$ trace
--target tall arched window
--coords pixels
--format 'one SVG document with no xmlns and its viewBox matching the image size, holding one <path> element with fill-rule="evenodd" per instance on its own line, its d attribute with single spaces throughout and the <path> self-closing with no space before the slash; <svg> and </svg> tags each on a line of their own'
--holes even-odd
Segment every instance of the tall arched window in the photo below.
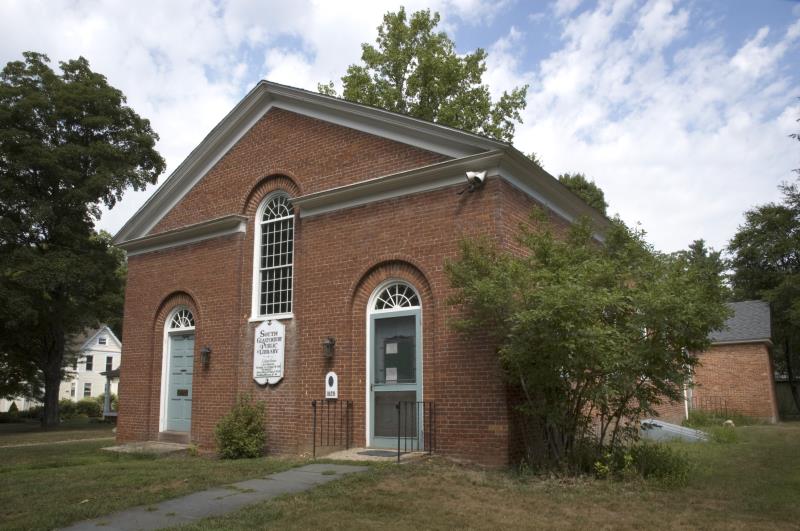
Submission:
<svg viewBox="0 0 800 531">
<path fill-rule="evenodd" d="M 258 211 L 256 249 L 255 291 L 254 312 L 256 317 L 286 315 L 292 313 L 294 213 L 289 196 L 283 192 L 276 192 L 267 197 Z"/>
</svg>

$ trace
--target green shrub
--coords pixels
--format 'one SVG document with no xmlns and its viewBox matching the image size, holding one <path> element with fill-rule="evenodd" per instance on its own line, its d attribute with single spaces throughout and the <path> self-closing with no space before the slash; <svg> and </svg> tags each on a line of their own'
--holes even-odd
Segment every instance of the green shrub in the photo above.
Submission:
<svg viewBox="0 0 800 531">
<path fill-rule="evenodd" d="M 640 476 L 646 479 L 655 479 L 670 486 L 684 486 L 688 480 L 691 466 L 688 456 L 683 452 L 671 446 L 662 444 L 640 443 L 630 448 L 631 461 L 632 465 Z"/>
<path fill-rule="evenodd" d="M 84 415 L 91 418 L 101 417 L 103 412 L 102 404 L 97 401 L 96 398 L 87 397 L 80 400 L 76 406 L 77 413 L 80 415 Z"/>
<path fill-rule="evenodd" d="M 118 411 L 118 399 L 116 394 L 111 393 L 111 411 Z M 94 398 L 96 399 L 100 406 L 101 410 L 103 410 L 105 403 L 105 393 L 103 393 Z"/>
<path fill-rule="evenodd" d="M 707 426 L 702 429 L 708 434 L 711 441 L 718 443 L 725 444 L 737 442 L 739 438 L 736 429 L 732 427 L 720 426 Z"/>
<path fill-rule="evenodd" d="M 254 402 L 250 396 L 241 397 L 230 412 L 220 420 L 215 430 L 215 434 L 219 455 L 225 459 L 253 458 L 262 456 L 266 439 L 264 406 L 262 402 Z"/>
<path fill-rule="evenodd" d="M 8 413 L 18 413 L 19 411 L 17 406 L 15 402 L 12 401 L 10 406 L 8 410 Z"/>
<path fill-rule="evenodd" d="M 19 413 L 21 418 L 36 419 L 40 419 L 43 411 L 43 405 L 31 406 L 28 410 Z"/>
<path fill-rule="evenodd" d="M 656 480 L 669 486 L 681 486 L 686 484 L 691 469 L 690 462 L 686 454 L 669 445 L 652 443 L 638 443 L 626 448 L 621 447 L 613 451 L 607 451 L 597 457 L 593 464 L 591 472 L 599 479 L 615 479 L 619 480 L 639 478 Z"/>
<path fill-rule="evenodd" d="M 710 426 L 721 426 L 727 420 L 732 420 L 736 426 L 744 426 L 762 423 L 754 418 L 735 412 L 727 411 L 715 411 L 697 410 L 689 410 L 689 418 L 683 422 L 684 426 L 695 428 L 704 428 Z"/>
<path fill-rule="evenodd" d="M 17 423 L 24 422 L 24 419 L 20 417 L 19 412 L 0 412 L 0 424 L 13 423 Z"/>
<path fill-rule="evenodd" d="M 62 419 L 68 420 L 74 418 L 78 415 L 77 407 L 76 403 L 69 399 L 60 399 L 59 402 L 59 414 Z"/>
</svg>

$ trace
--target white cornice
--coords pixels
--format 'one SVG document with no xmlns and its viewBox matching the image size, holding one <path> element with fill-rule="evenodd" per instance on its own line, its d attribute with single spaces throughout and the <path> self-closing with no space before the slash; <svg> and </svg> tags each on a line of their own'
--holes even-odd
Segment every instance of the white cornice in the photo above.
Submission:
<svg viewBox="0 0 800 531">
<path fill-rule="evenodd" d="M 229 215 L 226 216 L 168 231 L 123 242 L 117 245 L 127 252 L 128 256 L 132 256 L 187 244 L 235 233 L 245 233 L 247 218 L 240 215 Z"/>
<path fill-rule="evenodd" d="M 235 144 L 266 113 L 273 107 L 280 108 L 456 158 L 508 146 L 504 143 L 463 131 L 336 98 L 262 80 L 239 102 L 174 171 L 116 234 L 113 241 L 117 244 L 146 236 L 156 225 Z"/>
<path fill-rule="evenodd" d="M 514 148 L 499 149 L 384 176 L 299 197 L 291 201 L 300 208 L 300 217 L 309 217 L 383 200 L 465 183 L 464 171 L 487 171 L 487 177 L 498 176 L 505 179 L 521 191 L 530 196 L 562 218 L 571 223 L 581 217 L 588 217 L 596 231 L 594 237 L 602 242 L 604 230 L 609 226 L 609 220 L 579 198 L 553 177 Z"/>
<path fill-rule="evenodd" d="M 415 169 L 383 176 L 303 196 L 292 200 L 293 204 L 300 207 L 300 217 L 308 217 L 382 200 L 440 188 L 465 182 L 464 171 L 487 171 L 489 176 L 497 175 L 497 166 L 504 153 L 500 149 L 488 152 L 434 164 Z"/>
</svg>

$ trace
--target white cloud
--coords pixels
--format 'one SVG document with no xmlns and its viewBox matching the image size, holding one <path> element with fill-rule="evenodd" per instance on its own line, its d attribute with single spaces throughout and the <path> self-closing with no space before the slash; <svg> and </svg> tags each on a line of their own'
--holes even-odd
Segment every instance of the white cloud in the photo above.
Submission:
<svg viewBox="0 0 800 531">
<path fill-rule="evenodd" d="M 785 59 L 797 54 L 800 24 L 758 29 L 730 52 L 718 23 L 711 24 L 693 3 L 664 0 L 602 0 L 588 7 L 580 0 L 559 0 L 545 10 L 561 30 L 560 47 L 537 65 L 523 63 L 527 33 L 536 30 L 523 15 L 490 46 L 486 80 L 495 95 L 526 83 L 530 84 L 525 123 L 518 128 L 516 145 L 525 152 L 537 151 L 551 172 L 584 171 L 605 189 L 612 209 L 629 222 L 641 221 L 659 248 L 670 250 L 682 247 L 694 238 L 704 237 L 720 248 L 732 234 L 746 207 L 777 198 L 776 183 L 791 178 L 790 168 L 797 167 L 797 146 L 785 136 L 798 129 L 795 121 L 800 111 Z M 396 1 L 330 2 L 326 0 L 193 0 L 118 2 L 114 0 L 84 1 L 7 0 L 0 5 L 0 61 L 19 59 L 22 50 L 46 51 L 55 61 L 84 55 L 128 96 L 131 107 L 152 121 L 161 138 L 158 146 L 172 170 L 261 77 L 314 90 L 318 81 L 338 80 L 348 65 L 359 60 L 362 42 L 373 42 L 384 12 L 398 8 Z M 510 2 L 482 0 L 413 0 L 404 3 L 408 12 L 427 7 L 442 12 L 444 26 L 449 32 L 483 30 Z M 153 191 L 126 195 L 124 201 L 101 220 L 100 226 L 114 232 Z M 705 33 L 695 30 L 689 39 L 691 24 L 699 24 Z"/>
<path fill-rule="evenodd" d="M 797 128 L 798 106 L 779 62 L 796 49 L 798 21 L 779 37 L 771 40 L 764 28 L 733 52 L 728 52 L 720 39 L 711 36 L 699 41 L 685 42 L 691 12 L 667 0 L 653 0 L 646 2 L 604 2 L 574 17 L 563 17 L 562 47 L 543 60 L 533 75 L 520 65 L 504 61 L 491 65 L 487 75 L 497 83 L 531 83 L 524 125 L 518 127 L 515 144 L 524 152 L 536 151 L 552 174 L 579 170 L 594 178 L 605 191 L 613 213 L 618 212 L 629 224 L 641 221 L 653 242 L 664 251 L 683 248 L 695 238 L 705 238 L 718 249 L 725 245 L 742 219 L 742 213 L 755 204 L 775 199 L 777 183 L 791 178 L 791 169 L 796 166 L 796 147 L 786 136 Z M 497 41 L 501 51 L 508 36 Z"/>
</svg>

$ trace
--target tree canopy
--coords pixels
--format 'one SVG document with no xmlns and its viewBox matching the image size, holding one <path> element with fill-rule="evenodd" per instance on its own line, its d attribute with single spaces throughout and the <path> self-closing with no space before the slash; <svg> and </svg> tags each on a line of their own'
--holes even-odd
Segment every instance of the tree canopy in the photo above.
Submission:
<svg viewBox="0 0 800 531">
<path fill-rule="evenodd" d="M 479 330 L 487 331 L 497 346 L 498 356 L 511 385 L 520 392 L 519 410 L 529 430 L 527 445 L 531 462 L 546 460 L 562 463 L 574 457 L 580 448 L 614 446 L 637 436 L 636 422 L 664 401 L 683 399 L 683 387 L 698 360 L 691 354 L 708 348 L 710 331 L 721 327 L 727 315 L 727 291 L 721 276 L 723 268 L 719 253 L 711 252 L 698 241 L 689 250 L 669 255 L 658 253 L 644 240 L 643 233 L 629 229 L 618 219 L 613 220 L 602 245 L 592 238 L 592 230 L 585 220 L 573 225 L 566 237 L 559 236 L 542 216 L 535 217 L 532 229 L 524 226 L 519 239 L 523 252 L 517 255 L 500 250 L 487 240 L 467 240 L 462 243 L 460 257 L 445 266 L 456 294 L 450 302 L 464 307 L 466 316 L 454 325 L 468 336 Z M 596 433 L 592 428 L 596 419 L 600 426 Z"/>
<path fill-rule="evenodd" d="M 584 173 L 563 173 L 558 176 L 558 180 L 587 203 L 590 206 L 594 208 L 604 215 L 606 215 L 608 206 L 602 189 L 592 180 L 587 179 Z"/>
<path fill-rule="evenodd" d="M 745 221 L 729 243 L 729 250 L 732 254 L 731 267 L 733 272 L 731 279 L 735 297 L 740 300 L 749 299 L 764 299 L 771 303 L 776 364 L 779 370 L 787 372 L 794 399 L 800 409 L 800 386 L 794 379 L 800 377 L 800 308 L 800 190 L 797 183 L 792 184 L 784 183 L 779 187 L 783 195 L 783 202 L 760 205 L 745 213 Z"/>
<path fill-rule="evenodd" d="M 382 108 L 387 110 L 485 135 L 500 140 L 512 142 L 516 123 L 521 123 L 520 111 L 526 106 L 527 86 L 515 88 L 510 93 L 504 92 L 497 101 L 492 101 L 489 89 L 481 80 L 486 70 L 486 52 L 479 48 L 473 53 L 458 55 L 454 43 L 443 31 L 436 31 L 441 16 L 428 10 L 413 12 L 409 18 L 402 6 L 397 12 L 389 12 L 384 15 L 383 22 L 378 28 L 377 47 L 367 43 L 362 44 L 362 64 L 351 64 L 342 78 L 343 97 L 347 100 Z M 318 91 L 330 95 L 337 95 L 332 82 L 318 85 Z"/>
<path fill-rule="evenodd" d="M 61 74 L 52 71 L 47 56 L 26 51 L 23 61 L 9 61 L 0 74 L 0 297 L 4 302 L 0 309 L 0 351 L 4 352 L 0 362 L 14 366 L 19 377 L 40 379 L 45 389 L 45 424 L 58 423 L 58 388 L 69 358 L 68 337 L 120 312 L 122 254 L 111 248 L 109 235 L 95 233 L 94 222 L 100 215 L 100 206 L 113 207 L 129 187 L 137 190 L 154 183 L 166 164 L 154 147 L 158 138 L 148 122 L 128 107 L 121 91 L 109 85 L 104 76 L 91 70 L 87 59 L 81 58 L 59 63 Z"/>
</svg>

